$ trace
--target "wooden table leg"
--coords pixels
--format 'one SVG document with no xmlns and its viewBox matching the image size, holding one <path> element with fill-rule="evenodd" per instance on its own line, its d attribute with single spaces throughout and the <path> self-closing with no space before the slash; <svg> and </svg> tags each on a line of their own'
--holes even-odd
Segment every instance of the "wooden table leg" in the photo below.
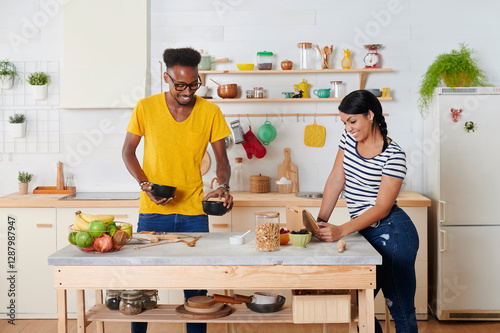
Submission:
<svg viewBox="0 0 500 333">
<path fill-rule="evenodd" d="M 58 333 L 66 333 L 68 332 L 67 323 L 67 305 L 66 290 L 64 289 L 57 289 L 57 301 L 58 323 Z"/>
<path fill-rule="evenodd" d="M 86 332 L 85 311 L 85 290 L 78 289 L 77 291 L 76 289 L 77 312 L 77 332 L 80 333 L 84 333 Z"/>
<path fill-rule="evenodd" d="M 359 290 L 358 294 L 359 310 L 359 333 L 371 333 L 375 332 L 374 313 L 374 289 L 366 289 L 364 290 Z"/>
<path fill-rule="evenodd" d="M 96 305 L 99 304 L 103 304 L 103 291 L 99 289 L 96 289 L 95 292 L 95 301 Z M 97 321 L 95 322 L 96 326 L 96 332 L 99 333 L 104 333 L 104 322 L 102 321 Z"/>
</svg>

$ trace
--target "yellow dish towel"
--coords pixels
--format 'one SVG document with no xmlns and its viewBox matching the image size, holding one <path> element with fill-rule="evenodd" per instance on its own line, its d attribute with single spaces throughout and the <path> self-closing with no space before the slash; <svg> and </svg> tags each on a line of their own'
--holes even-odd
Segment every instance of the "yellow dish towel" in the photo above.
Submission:
<svg viewBox="0 0 500 333">
<path fill-rule="evenodd" d="M 319 125 L 315 122 L 311 125 L 309 125 L 305 127 L 304 136 L 304 142 L 306 146 L 313 147 L 321 147 L 325 144 L 326 131 L 325 127 Z"/>
</svg>

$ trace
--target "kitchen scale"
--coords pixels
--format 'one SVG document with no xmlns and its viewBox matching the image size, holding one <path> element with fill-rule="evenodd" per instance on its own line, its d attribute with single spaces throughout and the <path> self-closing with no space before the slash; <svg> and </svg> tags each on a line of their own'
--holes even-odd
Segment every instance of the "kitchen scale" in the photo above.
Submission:
<svg viewBox="0 0 500 333">
<path fill-rule="evenodd" d="M 380 67 L 380 56 L 377 51 L 380 48 L 382 48 L 382 44 L 367 44 L 363 46 L 368 50 L 368 52 L 363 59 L 364 65 L 365 63 L 365 68 L 376 68 Z"/>
<path fill-rule="evenodd" d="M 77 192 L 72 194 L 58 199 L 59 200 L 87 200 L 91 201 L 96 200 L 137 200 L 140 196 L 140 192 Z"/>
</svg>

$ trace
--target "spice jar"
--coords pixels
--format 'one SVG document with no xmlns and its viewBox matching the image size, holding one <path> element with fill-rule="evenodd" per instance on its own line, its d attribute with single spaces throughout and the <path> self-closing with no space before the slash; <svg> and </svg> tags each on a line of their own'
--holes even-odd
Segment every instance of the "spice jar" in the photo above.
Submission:
<svg viewBox="0 0 500 333">
<path fill-rule="evenodd" d="M 246 90 L 246 98 L 254 98 L 254 90 Z"/>
<path fill-rule="evenodd" d="M 257 66 L 259 70 L 271 70 L 273 66 L 273 53 L 271 52 L 264 51 L 262 52 L 258 52 L 257 55 L 257 62 L 258 66 Z"/>
<path fill-rule="evenodd" d="M 105 303 L 108 309 L 113 310 L 118 310 L 121 298 L 120 295 L 122 291 L 123 290 L 106 290 Z"/>
<path fill-rule="evenodd" d="M 312 43 L 298 43 L 299 53 L 299 69 L 312 69 L 312 58 L 314 50 L 313 48 L 312 50 Z"/>
<path fill-rule="evenodd" d="M 254 98 L 264 98 L 264 92 L 263 87 L 254 87 Z"/>
<path fill-rule="evenodd" d="M 159 297 L 158 296 L 158 290 L 143 290 L 142 293 L 142 306 L 143 310 L 149 310 L 155 308 L 158 302 Z"/>
<path fill-rule="evenodd" d="M 126 315 L 135 315 L 139 314 L 142 310 L 142 294 L 140 291 L 132 290 L 126 290 L 120 293 L 121 298 L 120 302 L 119 307 L 120 312 Z"/>
<path fill-rule="evenodd" d="M 255 246 L 258 251 L 268 252 L 269 251 L 275 251 L 279 250 L 280 243 L 279 224 L 279 212 L 269 211 L 265 211 L 261 212 L 255 212 Z"/>
</svg>

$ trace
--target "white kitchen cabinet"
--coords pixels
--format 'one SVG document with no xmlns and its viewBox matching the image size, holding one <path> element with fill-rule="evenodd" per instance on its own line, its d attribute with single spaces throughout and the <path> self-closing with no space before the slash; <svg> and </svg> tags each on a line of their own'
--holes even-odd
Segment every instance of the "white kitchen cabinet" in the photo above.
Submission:
<svg viewBox="0 0 500 333">
<path fill-rule="evenodd" d="M 7 294 L 10 284 L 5 275 L 15 275 L 16 282 L 15 287 L 16 318 L 55 318 L 57 313 L 56 308 L 56 292 L 53 279 L 53 268 L 47 264 L 47 257 L 56 251 L 56 223 L 55 208 L 35 208 L 31 209 L 15 208 L 0 208 L 1 234 L 1 245 L 0 258 L 4 273 L 0 281 L 0 300 L 2 317 L 7 318 L 4 314 L 11 299 Z M 15 265 L 14 270 L 7 266 L 7 229 L 9 216 L 15 220 Z M 7 273 L 11 271 L 16 273 Z"/>
</svg>

